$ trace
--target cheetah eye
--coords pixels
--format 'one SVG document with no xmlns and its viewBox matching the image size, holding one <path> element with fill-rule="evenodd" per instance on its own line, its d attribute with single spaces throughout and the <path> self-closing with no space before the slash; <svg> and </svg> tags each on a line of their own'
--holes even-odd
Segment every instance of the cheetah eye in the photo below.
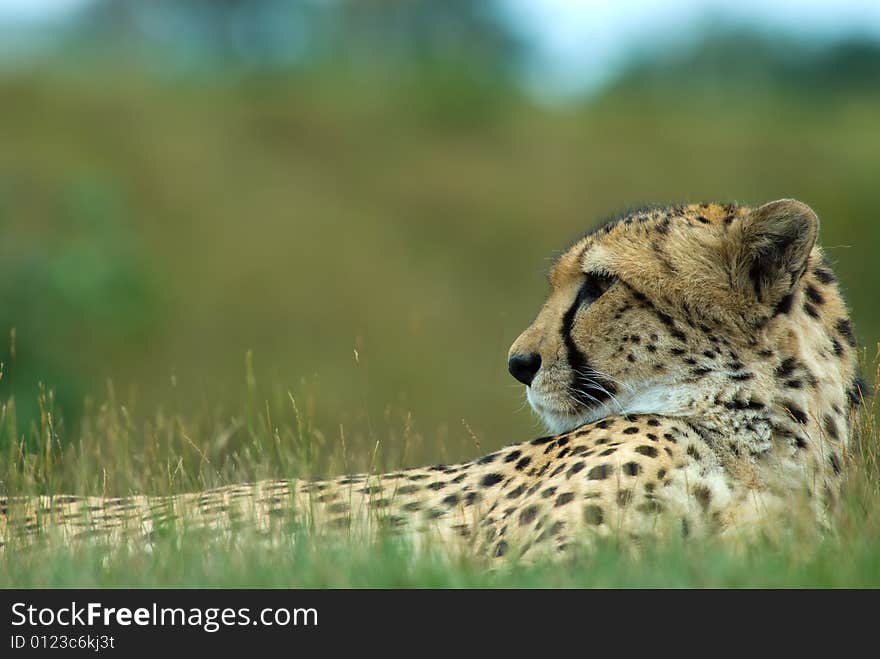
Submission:
<svg viewBox="0 0 880 659">
<path fill-rule="evenodd" d="M 593 303 L 617 281 L 617 277 L 602 273 L 585 273 L 585 279 L 578 293 L 576 302 L 576 306 Z"/>
</svg>

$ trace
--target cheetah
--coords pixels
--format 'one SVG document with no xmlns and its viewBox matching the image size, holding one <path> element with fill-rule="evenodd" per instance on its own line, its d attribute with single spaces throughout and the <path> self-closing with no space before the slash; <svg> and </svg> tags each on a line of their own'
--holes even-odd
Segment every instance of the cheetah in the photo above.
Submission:
<svg viewBox="0 0 880 659">
<path fill-rule="evenodd" d="M 559 257 L 549 273 L 550 294 L 534 321 L 514 342 L 508 355 L 508 370 L 526 389 L 527 400 L 551 433 L 462 463 L 314 481 L 280 480 L 233 485 L 202 492 L 162 497 L 138 496 L 118 498 L 55 496 L 0 498 L 0 541 L 9 547 L 50 530 L 72 543 L 83 539 L 150 543 L 164 525 L 184 522 L 235 536 L 243 521 L 269 533 L 273 519 L 293 514 L 317 534 L 358 527 L 407 534 L 424 546 L 453 548 L 486 559 L 553 557 L 608 537 L 634 543 L 671 533 L 679 537 L 728 536 L 774 526 L 802 508 L 822 526 L 838 494 L 854 420 L 864 386 L 858 377 L 856 339 L 835 275 L 816 241 L 820 222 L 812 209 L 797 200 L 784 199 L 756 207 L 715 203 L 646 208 L 623 214 L 585 235 Z"/>
</svg>

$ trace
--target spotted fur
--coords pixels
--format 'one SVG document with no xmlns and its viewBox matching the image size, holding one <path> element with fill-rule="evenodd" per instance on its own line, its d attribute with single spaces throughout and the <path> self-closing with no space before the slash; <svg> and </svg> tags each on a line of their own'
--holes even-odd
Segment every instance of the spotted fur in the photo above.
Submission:
<svg viewBox="0 0 880 659">
<path fill-rule="evenodd" d="M 812 209 L 795 200 L 781 200 L 756 208 L 717 203 L 645 209 L 618 217 L 579 240 L 560 257 L 550 272 L 550 293 L 538 316 L 511 347 L 511 370 L 528 383 L 527 398 L 553 434 L 508 447 L 466 463 L 317 481 L 266 481 L 168 497 L 35 497 L 0 500 L 0 542 L 23 541 L 49 529 L 69 540 L 150 541 L 167 525 L 182 522 L 233 535 L 245 524 L 269 534 L 276 519 L 295 517 L 316 533 L 361 528 L 406 532 L 428 546 L 451 546 L 488 558 L 553 556 L 608 536 L 630 542 L 667 533 L 691 537 L 708 534 L 732 535 L 779 524 L 801 507 L 821 521 L 837 496 L 851 434 L 854 409 L 862 395 L 857 374 L 854 332 L 833 272 L 816 243 L 818 220 Z"/>
</svg>

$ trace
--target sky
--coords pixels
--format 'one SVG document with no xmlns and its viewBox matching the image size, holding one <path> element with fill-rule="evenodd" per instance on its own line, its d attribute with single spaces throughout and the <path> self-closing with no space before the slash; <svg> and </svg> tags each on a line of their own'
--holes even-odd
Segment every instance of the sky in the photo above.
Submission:
<svg viewBox="0 0 880 659">
<path fill-rule="evenodd" d="M 0 0 L 0 19 L 5 21 L 12 19 L 24 21 L 43 20 L 52 20 L 62 16 L 69 11 L 88 4 L 88 0 Z"/>
<path fill-rule="evenodd" d="M 495 0 L 517 28 L 534 47 L 536 55 L 527 72 L 527 81 L 537 93 L 562 94 L 594 88 L 615 74 L 634 53 L 651 51 L 659 47 L 685 45 L 696 34 L 694 27 L 723 23 L 791 33 L 817 39 L 833 39 L 842 35 L 859 34 L 880 39 L 880 0 Z M 0 0 L 0 24 L 21 23 L 37 24 L 64 18 L 66 14 L 88 4 L 91 0 Z"/>
<path fill-rule="evenodd" d="M 880 0 L 531 0 L 500 0 L 502 4 L 532 39 L 539 55 L 530 72 L 532 85 L 544 90 L 568 92 L 597 86 L 612 76 L 635 53 L 665 47 L 685 46 L 697 33 L 694 28 L 716 24 L 737 25 L 827 40 L 849 35 L 866 35 L 880 40 Z"/>
</svg>

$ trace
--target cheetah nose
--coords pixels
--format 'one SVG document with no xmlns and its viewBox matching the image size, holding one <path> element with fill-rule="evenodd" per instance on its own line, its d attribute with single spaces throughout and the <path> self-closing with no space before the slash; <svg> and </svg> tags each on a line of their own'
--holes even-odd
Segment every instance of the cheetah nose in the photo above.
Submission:
<svg viewBox="0 0 880 659">
<path fill-rule="evenodd" d="M 528 386 L 531 384 L 541 365 L 541 356 L 535 353 L 525 355 L 521 354 L 515 354 L 509 358 L 508 365 L 508 370 L 515 379 Z"/>
</svg>

